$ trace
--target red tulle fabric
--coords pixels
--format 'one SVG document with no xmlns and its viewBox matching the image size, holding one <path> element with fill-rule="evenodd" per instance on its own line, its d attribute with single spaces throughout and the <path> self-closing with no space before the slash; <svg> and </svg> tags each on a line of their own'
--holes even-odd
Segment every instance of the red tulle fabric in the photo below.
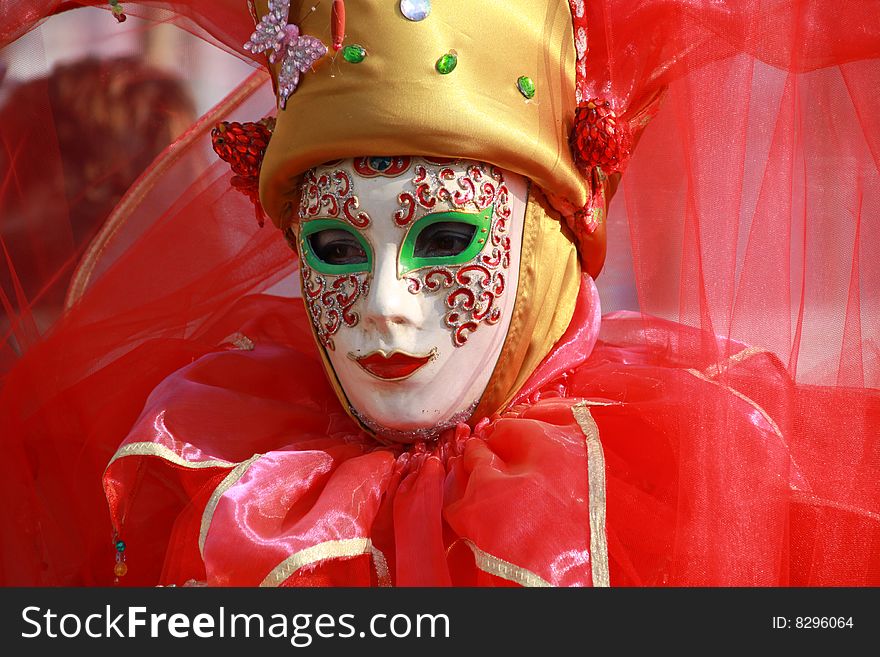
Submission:
<svg viewBox="0 0 880 657">
<path fill-rule="evenodd" d="M 605 455 L 608 547 L 611 585 L 877 585 L 880 581 L 880 363 L 880 264 L 870 250 L 880 239 L 880 27 L 873 2 L 818 3 L 587 0 L 589 97 L 607 98 L 624 118 L 665 88 L 664 105 L 637 145 L 608 218 L 610 260 L 598 284 L 607 307 L 639 310 L 606 316 L 593 353 L 578 341 L 578 320 L 506 411 L 414 451 L 384 447 L 356 432 L 324 380 L 300 303 L 263 294 L 296 270 L 282 235 L 257 225 L 249 199 L 231 188 L 228 167 L 211 155 L 209 128 L 219 120 L 254 121 L 273 111 L 272 83 L 260 72 L 166 152 L 131 190 L 97 250 L 87 248 L 69 221 L 70 201 L 57 189 L 30 195 L 62 174 L 48 99 L 0 128 L 4 161 L 0 199 L 3 258 L 0 297 L 4 310 L 0 402 L 3 450 L 0 490 L 4 500 L 0 579 L 5 584 L 112 584 L 114 520 L 100 481 L 122 441 L 161 444 L 188 460 L 218 460 L 212 467 L 191 468 L 159 456 L 117 458 L 106 473 L 110 506 L 127 548 L 128 584 L 184 583 L 259 584 L 289 556 L 332 539 L 353 554 L 292 572 L 285 584 L 510 584 L 484 567 L 487 554 L 552 584 L 590 584 L 592 575 L 587 503 L 589 458 L 571 407 L 587 400 Z M 238 55 L 253 26 L 244 1 L 125 3 L 126 14 L 143 15 L 143 6 Z M 68 3 L 4 2 L 0 44 L 7 44 Z M 61 288 L 85 252 L 92 258 L 82 295 L 51 324 L 34 311 Z M 261 455 L 217 501 L 214 493 L 242 462 Z M 201 518 L 215 501 L 212 523 L 203 531 Z M 9 216 L 33 218 L 11 226 Z"/>
</svg>

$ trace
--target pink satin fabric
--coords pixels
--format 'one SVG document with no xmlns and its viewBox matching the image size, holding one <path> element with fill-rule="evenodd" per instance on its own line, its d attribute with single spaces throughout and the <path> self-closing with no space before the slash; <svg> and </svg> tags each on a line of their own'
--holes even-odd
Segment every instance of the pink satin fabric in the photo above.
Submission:
<svg viewBox="0 0 880 657">
<path fill-rule="evenodd" d="M 207 355 L 165 380 L 151 395 L 146 409 L 122 447 L 160 446 L 187 463 L 182 467 L 161 456 L 127 456 L 114 461 L 104 478 L 120 535 L 129 543 L 130 569 L 135 568 L 142 530 L 155 541 L 154 527 L 139 520 L 142 514 L 167 516 L 166 499 L 138 491 L 154 486 L 174 487 L 184 501 L 173 529 L 174 544 L 189 543 L 189 549 L 167 551 L 161 582 L 182 584 L 191 579 L 215 585 L 257 585 L 290 556 L 326 543 L 364 539 L 383 556 L 347 556 L 338 569 L 325 559 L 306 568 L 317 576 L 311 583 L 357 585 L 377 583 L 383 576 L 370 561 L 385 560 L 394 584 L 418 586 L 473 584 L 497 579 L 475 568 L 468 545 L 519 567 L 554 585 L 586 585 L 590 583 L 587 467 L 584 439 L 570 411 L 573 401 L 557 398 L 480 422 L 472 432 L 465 424 L 445 434 L 435 445 L 383 446 L 358 430 L 341 409 L 324 377 L 298 300 L 265 299 L 268 315 L 283 314 L 292 333 L 286 344 L 271 344 L 256 328 L 247 334 L 257 346 L 251 351 L 230 350 Z M 208 489 L 218 485 L 240 463 L 258 454 L 242 476 L 217 500 L 203 544 L 203 566 L 190 545 L 198 542 Z M 580 334 L 595 342 L 598 325 L 598 296 L 591 281 L 583 287 L 577 314 Z M 301 572 L 291 574 L 295 584 L 310 580 Z M 229 466 L 199 467 L 213 461 L 225 461 Z M 159 564 L 147 565 L 155 577 Z"/>
<path fill-rule="evenodd" d="M 128 546 L 129 584 L 205 582 L 214 585 L 384 585 L 416 586 L 537 584 L 591 586 L 590 492 L 586 438 L 571 409 L 585 401 L 600 432 L 607 482 L 607 537 L 612 585 L 695 585 L 862 584 L 877 581 L 877 554 L 854 552 L 853 531 L 869 542 L 877 540 L 878 491 L 870 464 L 861 467 L 858 490 L 828 485 L 836 475 L 808 456 L 817 436 L 808 430 L 816 395 L 841 395 L 840 390 L 797 389 L 770 357 L 758 353 L 723 368 L 699 360 L 701 335 L 697 330 L 628 313 L 605 317 L 601 339 L 589 355 L 598 310 L 591 284 L 585 284 L 571 328 L 506 413 L 446 432 L 435 445 L 385 446 L 359 431 L 341 409 L 323 376 L 299 301 L 255 297 L 252 309 L 259 312 L 244 332 L 255 344 L 254 350 L 223 350 L 206 355 L 170 376 L 155 390 L 125 445 L 162 445 L 166 456 L 129 455 L 115 460 L 104 475 L 114 521 Z M 880 411 L 877 398 L 851 392 L 849 403 L 862 403 L 867 417 Z M 824 457 L 839 460 L 847 457 L 827 448 Z M 869 427 L 850 427 L 864 438 Z"/>
</svg>

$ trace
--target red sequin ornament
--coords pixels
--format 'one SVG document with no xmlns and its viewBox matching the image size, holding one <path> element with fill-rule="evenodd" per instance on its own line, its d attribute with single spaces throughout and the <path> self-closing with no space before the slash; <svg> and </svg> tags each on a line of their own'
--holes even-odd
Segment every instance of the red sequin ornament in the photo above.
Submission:
<svg viewBox="0 0 880 657">
<path fill-rule="evenodd" d="M 581 104 L 576 111 L 574 127 L 572 131 L 570 141 L 575 162 L 585 175 L 594 167 L 600 167 L 607 173 L 623 171 L 631 151 L 632 139 L 628 124 L 620 120 L 608 101 L 600 99 L 591 99 Z"/>
<path fill-rule="evenodd" d="M 261 164 L 275 125 L 275 118 L 266 118 L 256 123 L 220 122 L 211 132 L 213 150 L 225 161 L 229 163 L 234 174 L 230 182 L 238 190 L 250 198 L 255 208 L 255 213 L 260 226 L 264 226 L 265 214 L 259 201 L 259 179 Z"/>
</svg>

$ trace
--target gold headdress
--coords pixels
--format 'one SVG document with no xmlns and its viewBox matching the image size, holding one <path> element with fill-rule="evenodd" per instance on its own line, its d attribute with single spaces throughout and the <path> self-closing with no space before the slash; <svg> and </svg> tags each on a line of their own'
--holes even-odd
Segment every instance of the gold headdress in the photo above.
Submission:
<svg viewBox="0 0 880 657">
<path fill-rule="evenodd" d="M 263 206 L 276 225 L 285 229 L 294 219 L 298 178 L 310 168 L 335 159 L 362 156 L 420 155 L 480 160 L 523 175 L 533 182 L 527 214 L 517 303 L 508 339 L 478 412 L 491 413 L 502 407 L 564 332 L 572 315 L 582 267 L 594 277 L 601 271 L 605 252 L 604 216 L 610 195 L 629 144 L 628 132 L 607 103 L 583 99 L 578 86 L 586 55 L 583 0 L 483 0 L 408 0 L 309 2 L 278 0 L 258 0 L 252 7 L 258 27 L 246 47 L 254 53 L 266 52 L 279 98 L 277 123 L 262 162 L 258 189 Z"/>
</svg>

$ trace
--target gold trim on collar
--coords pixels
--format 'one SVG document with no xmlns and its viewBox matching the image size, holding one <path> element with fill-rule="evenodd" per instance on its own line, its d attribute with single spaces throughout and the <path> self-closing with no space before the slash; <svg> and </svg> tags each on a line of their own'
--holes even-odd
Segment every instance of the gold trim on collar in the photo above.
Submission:
<svg viewBox="0 0 880 657">
<path fill-rule="evenodd" d="M 392 587 L 392 581 L 387 561 L 383 553 L 378 549 L 371 545 L 371 550 L 372 560 L 376 573 L 379 587 Z"/>
<path fill-rule="evenodd" d="M 715 381 L 699 371 L 692 369 L 686 369 L 685 371 L 699 379 L 707 382 L 726 390 L 752 407 L 761 415 L 768 424 L 773 433 L 778 437 L 784 446 L 788 449 L 784 436 L 779 426 L 772 418 L 757 402 L 730 386 Z M 789 449 L 790 466 L 797 475 L 797 478 L 801 478 L 802 471 Z M 773 354 L 764 350 L 753 351 L 740 360 L 762 353 Z M 751 349 L 747 349 L 743 351 L 751 351 Z M 797 491 L 800 489 L 794 488 L 792 489 Z"/>
<path fill-rule="evenodd" d="M 244 476 L 252 464 L 262 456 L 258 454 L 236 466 L 223 480 L 217 487 L 212 494 L 203 512 L 202 517 L 198 542 L 199 551 L 204 561 L 204 547 L 210 525 L 212 521 L 215 510 L 222 496 Z"/>
<path fill-rule="evenodd" d="M 524 587 L 553 587 L 551 584 L 534 573 L 526 569 L 496 557 L 478 548 L 474 542 L 469 539 L 460 539 L 470 548 L 474 555 L 476 565 L 479 570 L 495 576 L 518 584 Z"/>
<path fill-rule="evenodd" d="M 713 379 L 734 366 L 754 356 L 765 354 L 773 356 L 773 352 L 759 347 L 748 347 L 731 356 L 721 363 L 715 364 L 707 368 L 703 373 L 708 377 Z"/>
<path fill-rule="evenodd" d="M 572 413 L 586 439 L 588 466 L 590 541 L 592 578 L 594 587 L 610 587 L 609 562 L 606 529 L 606 497 L 605 460 L 598 427 L 589 409 L 590 401 L 584 401 L 572 407 Z M 608 405 L 600 402 L 596 405 Z"/>
<path fill-rule="evenodd" d="M 107 468 L 119 459 L 132 456 L 155 456 L 179 466 L 191 469 L 199 469 L 219 467 L 224 468 L 234 467 L 236 463 L 218 459 L 210 459 L 202 461 L 188 461 L 167 446 L 148 442 L 139 442 L 125 445 L 120 447 L 108 463 Z"/>
<path fill-rule="evenodd" d="M 368 537 L 351 539 L 327 541 L 299 551 L 291 555 L 272 570 L 261 583 L 260 587 L 278 587 L 300 569 L 328 559 L 347 558 L 370 554 L 381 586 L 390 586 L 390 577 L 388 573 L 387 561 L 381 551 L 374 547 Z"/>
<path fill-rule="evenodd" d="M 615 406 L 619 407 L 625 405 L 625 403 L 620 401 L 610 400 L 589 399 L 585 399 L 577 405 L 579 406 L 596 407 L 610 407 Z"/>
<path fill-rule="evenodd" d="M 705 381 L 727 390 L 732 394 L 750 405 L 760 413 L 772 430 L 779 438 L 783 438 L 783 434 L 777 424 L 765 410 L 753 400 L 737 390 L 731 387 L 715 381 L 696 369 L 685 369 L 686 372 L 701 380 Z"/>
</svg>

